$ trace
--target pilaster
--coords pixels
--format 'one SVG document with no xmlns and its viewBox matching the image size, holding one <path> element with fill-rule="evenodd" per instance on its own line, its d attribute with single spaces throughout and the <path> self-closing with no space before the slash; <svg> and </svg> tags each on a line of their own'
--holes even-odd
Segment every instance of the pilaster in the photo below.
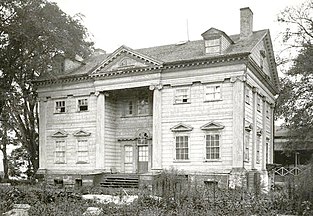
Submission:
<svg viewBox="0 0 313 216">
<path fill-rule="evenodd" d="M 266 97 L 263 97 L 262 100 L 263 104 L 262 102 L 262 132 L 263 130 L 262 139 L 262 161 L 261 159 L 262 165 L 262 170 L 266 170 L 266 102 L 267 104 L 266 99 Z"/>
<path fill-rule="evenodd" d="M 273 145 L 274 141 L 274 104 L 271 104 L 270 107 L 269 115 L 270 117 L 270 134 L 269 151 L 269 163 L 273 163 L 274 143 Z"/>
<path fill-rule="evenodd" d="M 253 100 L 252 122 L 253 127 L 252 134 L 252 148 L 251 165 L 251 169 L 255 169 L 256 167 L 256 148 L 257 130 L 257 109 L 258 95 L 257 90 L 255 87 L 252 89 L 253 95 Z"/>
<path fill-rule="evenodd" d="M 245 95 L 245 90 L 244 77 L 235 77 L 230 80 L 233 84 L 233 138 L 233 167 L 236 168 L 241 168 L 243 167 L 244 155 L 244 111 L 245 103 L 244 99 Z"/>
</svg>

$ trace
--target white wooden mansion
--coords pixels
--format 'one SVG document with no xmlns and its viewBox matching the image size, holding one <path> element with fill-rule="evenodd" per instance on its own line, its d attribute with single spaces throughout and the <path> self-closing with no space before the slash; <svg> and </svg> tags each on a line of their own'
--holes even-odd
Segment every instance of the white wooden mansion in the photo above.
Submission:
<svg viewBox="0 0 313 216">
<path fill-rule="evenodd" d="M 40 101 L 40 164 L 39 173 L 43 173 L 50 180 L 91 184 L 96 175 L 110 173 L 132 173 L 144 176 L 154 175 L 162 170 L 174 168 L 182 171 L 191 178 L 197 176 L 204 180 L 214 179 L 222 186 L 240 186 L 245 182 L 254 181 L 255 176 L 260 176 L 267 183 L 266 163 L 272 163 L 273 153 L 273 107 L 279 86 L 272 44 L 269 30 L 253 31 L 253 12 L 248 8 L 241 8 L 240 13 L 240 33 L 236 35 L 228 35 L 219 29 L 211 28 L 203 33 L 201 40 L 134 50 L 126 46 L 122 46 L 110 54 L 97 50 L 88 59 L 80 60 L 63 59 L 58 68 L 36 82 Z"/>
</svg>

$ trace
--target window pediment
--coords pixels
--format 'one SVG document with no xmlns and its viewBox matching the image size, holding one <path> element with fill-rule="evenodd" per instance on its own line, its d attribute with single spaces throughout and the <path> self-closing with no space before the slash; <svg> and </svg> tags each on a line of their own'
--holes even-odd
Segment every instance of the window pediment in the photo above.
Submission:
<svg viewBox="0 0 313 216">
<path fill-rule="evenodd" d="M 78 130 L 80 131 L 76 131 L 73 135 L 76 137 L 79 137 L 90 136 L 91 133 L 87 132 L 83 130 Z"/>
<path fill-rule="evenodd" d="M 57 131 L 53 134 L 51 136 L 56 138 L 67 137 L 68 136 L 68 132 L 67 134 L 64 130 L 59 130 Z"/>
<path fill-rule="evenodd" d="M 174 132 L 184 132 L 193 130 L 193 127 L 183 124 L 184 123 L 179 123 L 179 124 L 171 128 L 171 131 Z"/>
<path fill-rule="evenodd" d="M 225 126 L 215 122 L 210 122 L 206 124 L 199 128 L 202 130 L 208 131 L 209 130 L 222 130 Z"/>
</svg>

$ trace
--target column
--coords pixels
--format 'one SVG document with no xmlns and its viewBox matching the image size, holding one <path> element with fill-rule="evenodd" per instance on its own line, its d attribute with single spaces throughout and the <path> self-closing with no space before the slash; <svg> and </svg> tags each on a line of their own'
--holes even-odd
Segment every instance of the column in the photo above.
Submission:
<svg viewBox="0 0 313 216">
<path fill-rule="evenodd" d="M 158 171 L 162 170 L 162 129 L 161 125 L 162 121 L 162 97 L 161 95 L 162 85 L 160 84 L 156 85 L 154 85 L 150 86 L 149 90 L 153 90 L 153 127 L 152 148 L 152 170 L 154 171 Z"/>
<path fill-rule="evenodd" d="M 46 120 L 47 106 L 49 102 L 50 101 L 46 99 L 42 99 L 38 102 L 39 104 L 39 129 L 40 127 L 39 136 L 39 170 L 43 170 L 43 172 L 46 168 L 46 160 L 47 162 L 46 153 L 47 152 L 46 145 L 46 126 L 47 122 Z"/>
<path fill-rule="evenodd" d="M 99 170 L 104 170 L 105 168 L 105 96 L 104 92 L 96 92 L 97 100 L 96 105 L 97 103 L 97 111 L 96 134 L 96 169 Z"/>
</svg>

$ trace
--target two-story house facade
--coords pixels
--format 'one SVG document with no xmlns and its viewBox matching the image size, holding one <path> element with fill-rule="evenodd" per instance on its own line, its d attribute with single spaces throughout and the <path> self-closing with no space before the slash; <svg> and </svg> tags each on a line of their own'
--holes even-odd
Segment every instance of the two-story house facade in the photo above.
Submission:
<svg viewBox="0 0 313 216">
<path fill-rule="evenodd" d="M 205 179 L 216 178 L 219 184 L 234 187 L 242 184 L 241 180 L 258 173 L 267 182 L 266 163 L 272 163 L 273 151 L 273 109 L 276 95 L 279 87 L 275 61 L 269 30 L 253 31 L 253 12 L 248 8 L 240 9 L 241 22 L 240 34 L 228 36 L 225 32 L 212 28 L 203 33 L 201 40 L 134 50 L 124 45 L 110 54 L 97 50 L 88 59 L 77 61 L 65 60 L 59 73 L 54 74 L 50 73 L 36 82 L 40 104 L 40 166 L 39 171 L 45 174 L 47 178 L 90 183 L 93 175 L 115 172 L 124 173 L 149 174 L 153 175 L 163 170 L 172 168 L 183 171 L 188 176 L 201 176 Z"/>
</svg>

